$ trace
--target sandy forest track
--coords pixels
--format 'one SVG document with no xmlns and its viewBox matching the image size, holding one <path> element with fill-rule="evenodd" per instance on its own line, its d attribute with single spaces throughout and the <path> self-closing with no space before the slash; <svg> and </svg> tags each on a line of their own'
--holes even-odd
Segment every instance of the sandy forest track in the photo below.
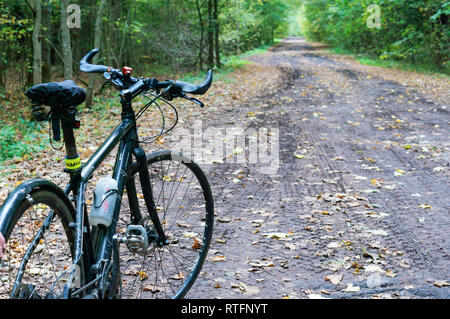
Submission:
<svg viewBox="0 0 450 319">
<path fill-rule="evenodd" d="M 217 219 L 211 251 L 203 273 L 187 298 L 449 298 L 449 238 L 449 146 L 448 81 L 380 68 L 362 66 L 350 59 L 331 55 L 323 51 L 323 46 L 295 38 L 289 38 L 266 54 L 251 58 L 255 67 L 274 66 L 282 70 L 282 79 L 275 90 L 233 106 L 231 111 L 217 111 L 213 120 L 203 119 L 203 125 L 219 128 L 245 124 L 246 132 L 266 128 L 279 130 L 279 169 L 275 175 L 260 170 L 262 163 L 234 163 L 227 161 L 207 166 L 215 198 Z"/>
<path fill-rule="evenodd" d="M 445 79 L 384 68 L 364 66 L 347 57 L 330 54 L 323 45 L 289 37 L 264 54 L 249 57 L 252 63 L 215 82 L 206 96 L 200 97 L 207 107 L 200 110 L 197 105 L 176 101 L 181 121 L 175 130 L 154 144 L 144 145 L 147 152 L 163 149 L 176 149 L 181 138 L 194 143 L 193 157 L 207 174 L 214 195 L 216 216 L 213 238 L 207 260 L 200 276 L 186 298 L 449 298 L 450 205 L 449 130 L 450 83 Z M 0 203 L 9 192 L 26 179 L 37 177 L 49 179 L 63 187 L 69 178 L 62 170 L 64 152 L 49 150 L 25 159 L 14 159 L 7 163 L 0 182 Z M 109 106 L 104 112 L 82 113 L 82 127 L 77 133 L 78 150 L 84 162 L 116 124 L 120 114 L 119 106 Z M 139 136 L 150 136 L 159 132 L 159 111 L 155 109 L 139 122 Z M 112 154 L 88 186 L 88 205 L 97 178 L 109 172 L 115 163 Z M 260 150 L 254 152 L 258 134 Z"/>
</svg>

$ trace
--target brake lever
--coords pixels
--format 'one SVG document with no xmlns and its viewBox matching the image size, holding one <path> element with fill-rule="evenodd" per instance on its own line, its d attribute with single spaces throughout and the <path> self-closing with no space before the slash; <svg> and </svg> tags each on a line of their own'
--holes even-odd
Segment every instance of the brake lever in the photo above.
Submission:
<svg viewBox="0 0 450 319">
<path fill-rule="evenodd" d="M 104 78 L 119 90 L 121 90 L 125 88 L 125 86 L 122 80 L 118 77 L 111 73 L 112 70 L 111 70 L 103 73 Z"/>
<path fill-rule="evenodd" d="M 197 99 L 192 97 L 190 97 L 185 94 L 183 94 L 182 97 L 193 102 L 197 104 L 201 107 L 203 108 L 205 106 L 204 103 Z"/>
</svg>

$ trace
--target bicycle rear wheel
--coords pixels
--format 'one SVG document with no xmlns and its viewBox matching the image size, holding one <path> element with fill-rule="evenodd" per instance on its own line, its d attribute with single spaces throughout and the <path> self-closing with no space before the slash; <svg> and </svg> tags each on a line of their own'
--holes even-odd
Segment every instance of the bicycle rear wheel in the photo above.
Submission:
<svg viewBox="0 0 450 319">
<path fill-rule="evenodd" d="M 135 192 L 128 189 L 129 206 L 123 205 L 123 211 L 130 211 L 132 197 L 137 198 L 140 212 L 143 218 L 139 224 L 145 226 L 150 244 L 145 253 L 139 253 L 121 246 L 121 264 L 122 298 L 183 298 L 197 278 L 204 263 L 210 245 L 213 229 L 214 209 L 212 193 L 207 178 L 199 166 L 186 157 L 172 155 L 170 151 L 151 153 L 147 159 L 153 194 L 159 218 L 169 243 L 161 247 L 150 243 L 157 236 L 146 207 L 138 175 L 137 167 L 132 167 L 129 173 L 129 179 L 134 180 Z M 130 217 L 120 212 L 119 231 L 124 232 Z"/>
<path fill-rule="evenodd" d="M 5 234 L 7 245 L 5 255 L 0 264 L 0 298 L 40 299 L 45 298 L 55 299 L 63 297 L 64 287 L 68 281 L 72 264 L 73 250 L 71 246 L 74 238 L 74 233 L 69 227 L 69 223 L 73 222 L 72 212 L 60 195 L 48 190 L 36 190 L 30 192 L 26 199 L 14 206 L 18 208 L 8 212 L 12 217 Z"/>
</svg>

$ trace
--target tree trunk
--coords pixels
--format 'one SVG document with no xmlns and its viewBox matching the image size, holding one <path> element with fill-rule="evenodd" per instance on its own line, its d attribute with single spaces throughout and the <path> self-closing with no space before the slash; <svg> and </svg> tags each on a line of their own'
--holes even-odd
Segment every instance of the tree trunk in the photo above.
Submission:
<svg viewBox="0 0 450 319">
<path fill-rule="evenodd" d="M 129 36 L 129 28 L 131 21 L 131 15 L 134 3 L 135 0 L 130 0 L 130 4 L 128 5 L 128 9 L 126 21 L 127 28 L 126 30 L 122 32 L 122 36 L 119 53 L 119 61 L 120 65 L 124 66 L 124 61 L 126 64 L 126 56 L 129 52 L 128 44 L 126 48 L 125 49 L 125 44 L 126 40 Z M 130 43 L 129 40 L 128 43 Z"/>
<path fill-rule="evenodd" d="M 70 30 L 66 23 L 68 15 L 66 10 L 68 5 L 68 0 L 61 0 L 61 40 L 63 57 L 64 71 L 64 80 L 72 79 L 73 75 L 72 60 L 72 55 L 70 35 Z"/>
<path fill-rule="evenodd" d="M 0 87 L 4 88 L 6 85 L 6 79 L 5 72 L 6 66 L 2 59 L 0 59 Z M 0 52 L 4 52 L 4 46 L 1 40 L 0 42 Z"/>
<path fill-rule="evenodd" d="M 213 13 L 213 5 L 212 0 L 208 0 L 208 52 L 208 66 L 211 70 L 214 66 L 214 34 Z"/>
<path fill-rule="evenodd" d="M 219 37 L 219 28 L 218 9 L 218 0 L 214 0 L 214 17 L 215 31 L 214 29 L 215 35 L 215 49 L 216 61 L 216 65 L 219 69 L 221 66 L 220 56 Z"/>
<path fill-rule="evenodd" d="M 196 0 L 196 4 L 198 15 L 199 22 L 200 28 L 200 39 L 198 56 L 199 62 L 199 69 L 202 70 L 203 68 L 203 43 L 204 29 L 202 16 L 200 7 L 199 2 L 199 0 Z"/>
<path fill-rule="evenodd" d="M 49 43 L 51 36 L 51 16 L 49 0 L 45 0 L 43 3 L 42 12 L 42 27 L 43 25 L 42 38 L 42 80 L 44 82 L 49 82 L 51 79 L 51 47 Z"/>
<path fill-rule="evenodd" d="M 33 85 L 37 84 L 42 83 L 42 48 L 40 36 L 41 28 L 41 15 L 42 17 L 41 0 L 35 0 L 34 4 L 35 16 L 34 26 L 32 35 L 33 49 Z"/>
<path fill-rule="evenodd" d="M 96 20 L 95 24 L 94 39 L 94 48 L 98 48 L 101 46 L 102 26 L 102 14 L 104 6 L 105 6 L 106 0 L 100 0 L 100 3 L 97 12 Z M 89 83 L 87 88 L 86 107 L 91 109 L 92 102 L 92 98 L 94 91 L 95 80 L 96 74 L 89 74 Z M 98 61 L 98 55 L 93 57 L 92 63 L 97 65 Z"/>
<path fill-rule="evenodd" d="M 236 55 L 240 55 L 240 20 L 240 0 L 237 0 L 237 19 L 236 17 L 237 23 L 237 30 L 236 28 L 237 36 L 236 54 Z"/>
</svg>

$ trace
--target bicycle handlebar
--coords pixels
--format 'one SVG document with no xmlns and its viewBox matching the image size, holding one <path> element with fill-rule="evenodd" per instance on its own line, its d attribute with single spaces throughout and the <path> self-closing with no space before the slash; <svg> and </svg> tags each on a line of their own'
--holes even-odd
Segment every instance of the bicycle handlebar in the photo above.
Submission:
<svg viewBox="0 0 450 319">
<path fill-rule="evenodd" d="M 121 71 L 108 66 L 92 64 L 90 63 L 92 59 L 100 50 L 96 48 L 86 54 L 80 61 L 80 70 L 87 73 L 103 73 L 105 78 L 112 81 L 115 84 L 121 89 L 125 89 L 121 95 L 128 97 L 133 98 L 143 92 L 152 89 L 156 90 L 163 89 L 170 87 L 169 91 L 170 97 L 182 97 L 190 99 L 196 102 L 199 100 L 188 98 L 185 93 L 201 95 L 206 93 L 212 84 L 213 77 L 212 70 L 209 70 L 203 83 L 199 85 L 192 84 L 187 82 L 167 80 L 165 81 L 159 81 L 153 78 L 134 78 L 127 74 L 123 74 Z"/>
<path fill-rule="evenodd" d="M 80 64 L 80 69 L 82 72 L 89 73 L 102 73 L 106 72 L 109 68 L 107 66 L 101 65 L 95 65 L 90 63 L 92 58 L 100 51 L 97 47 L 89 52 L 81 59 Z"/>
</svg>

